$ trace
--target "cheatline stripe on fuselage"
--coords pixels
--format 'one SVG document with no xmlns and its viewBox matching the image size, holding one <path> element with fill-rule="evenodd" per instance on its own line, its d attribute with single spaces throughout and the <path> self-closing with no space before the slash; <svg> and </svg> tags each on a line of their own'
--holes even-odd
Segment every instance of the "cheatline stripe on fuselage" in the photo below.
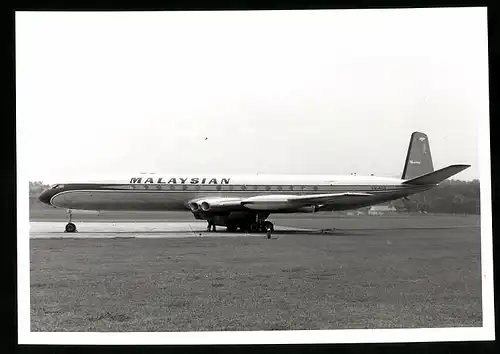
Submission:
<svg viewBox="0 0 500 354">
<path fill-rule="evenodd" d="M 422 188 L 427 188 L 430 186 L 394 185 L 336 185 L 332 186 L 310 185 L 292 185 L 293 189 L 290 189 L 290 185 L 245 185 L 245 189 L 241 189 L 242 185 L 217 185 L 207 186 L 180 184 L 172 184 L 168 185 L 160 184 L 152 184 L 150 185 L 140 184 L 108 186 L 100 185 L 89 185 L 69 186 L 53 191 L 57 193 L 67 191 L 90 190 L 100 191 L 104 190 L 119 191 L 162 190 L 175 191 L 176 189 L 183 191 L 187 190 L 194 191 L 226 191 L 251 192 L 260 191 L 264 192 L 275 191 L 291 191 L 289 192 L 309 190 L 310 191 L 336 191 L 340 190 L 353 191 L 384 191 L 407 190 Z M 211 189 L 205 188 L 201 187 L 208 187 Z"/>
<path fill-rule="evenodd" d="M 115 189 L 128 188 L 130 189 L 148 187 L 162 187 L 162 189 L 180 187 L 209 188 L 239 188 L 242 190 L 247 190 L 251 188 L 264 188 L 268 187 L 275 188 L 288 188 L 292 187 L 295 189 L 300 189 L 304 187 L 315 187 L 323 189 L 334 189 L 338 188 L 345 189 L 356 189 L 378 187 L 389 188 L 393 188 L 397 189 L 410 187 L 412 185 L 394 184 L 390 185 L 376 184 L 340 184 L 330 185 L 308 184 L 257 184 L 259 185 L 251 184 L 241 184 L 237 185 L 233 184 L 223 184 L 225 185 L 217 184 L 208 185 L 192 184 L 118 184 L 114 185 L 106 184 L 67 184 L 63 187 L 57 188 L 54 190 L 59 190 L 90 189 L 95 188 L 100 190 L 103 189 Z M 246 189 L 241 189 L 243 187 Z"/>
<path fill-rule="evenodd" d="M 230 190 L 222 187 L 220 190 L 194 189 L 190 188 L 182 189 L 174 189 L 168 188 L 156 189 L 152 188 L 136 189 L 123 189 L 118 187 L 129 186 L 137 186 L 137 185 L 99 186 L 85 185 L 85 189 L 83 185 L 77 186 L 68 186 L 61 190 L 55 192 L 51 199 L 57 196 L 74 192 L 121 192 L 146 193 L 164 193 L 217 194 L 226 193 L 230 192 L 234 194 L 264 194 L 268 193 L 283 194 L 291 194 L 299 192 L 313 195 L 318 194 L 349 192 L 364 192 L 379 195 L 401 191 L 406 191 L 411 193 L 415 193 L 421 190 L 429 189 L 429 186 L 399 186 L 401 185 L 388 186 L 384 189 L 375 189 L 367 188 L 366 185 L 332 186 L 318 186 L 318 190 L 306 190 L 302 189 L 286 190 L 269 189 L 271 190 L 259 189 L 257 190 L 249 188 L 244 190 Z M 178 186 L 186 187 L 189 185 L 172 185 L 174 188 Z M 154 185 L 148 185 L 151 187 Z"/>
</svg>

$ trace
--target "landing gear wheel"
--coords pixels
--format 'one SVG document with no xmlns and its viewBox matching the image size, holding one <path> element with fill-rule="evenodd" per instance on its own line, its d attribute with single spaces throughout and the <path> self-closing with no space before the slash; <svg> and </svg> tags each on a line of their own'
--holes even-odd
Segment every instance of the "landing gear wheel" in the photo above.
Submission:
<svg viewBox="0 0 500 354">
<path fill-rule="evenodd" d="M 250 226 L 250 232 L 254 233 L 259 231 L 259 224 L 257 223 L 251 223 Z"/>
<path fill-rule="evenodd" d="M 216 225 L 209 221 L 208 220 L 207 232 L 213 232 L 211 231 L 215 232 L 216 230 Z"/>
<path fill-rule="evenodd" d="M 76 227 L 75 224 L 74 224 L 70 222 L 70 223 L 67 224 L 65 228 L 65 232 L 72 233 L 76 231 Z"/>
<path fill-rule="evenodd" d="M 227 231 L 230 232 L 236 232 L 237 230 L 237 225 L 233 223 L 229 223 L 225 226 L 227 227 Z"/>
<path fill-rule="evenodd" d="M 271 234 L 274 230 L 274 226 L 273 223 L 269 221 L 265 221 L 262 226 L 263 226 L 264 231 L 267 232 L 271 232 Z"/>
<path fill-rule="evenodd" d="M 271 235 L 274 230 L 274 228 L 273 224 L 269 221 L 265 221 L 262 225 L 263 228 L 266 233 L 266 235 L 267 239 L 271 239 Z"/>
</svg>

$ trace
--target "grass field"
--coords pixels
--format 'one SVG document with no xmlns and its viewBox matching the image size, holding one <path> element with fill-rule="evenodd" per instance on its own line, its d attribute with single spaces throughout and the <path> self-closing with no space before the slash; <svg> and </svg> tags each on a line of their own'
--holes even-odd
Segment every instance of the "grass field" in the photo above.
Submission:
<svg viewBox="0 0 500 354">
<path fill-rule="evenodd" d="M 277 240 L 266 240 L 261 237 L 218 237 L 142 239 L 67 239 L 31 240 L 31 311 L 32 331 L 165 331 L 384 328 L 470 326 L 481 326 L 480 230 L 478 217 L 451 217 L 439 218 L 426 216 L 421 218 L 378 218 L 334 219 L 276 218 L 276 224 L 303 227 L 307 223 L 319 228 L 339 228 L 333 235 L 307 234 L 280 235 Z M 463 226 L 455 228 L 431 228 L 451 225 Z"/>
</svg>

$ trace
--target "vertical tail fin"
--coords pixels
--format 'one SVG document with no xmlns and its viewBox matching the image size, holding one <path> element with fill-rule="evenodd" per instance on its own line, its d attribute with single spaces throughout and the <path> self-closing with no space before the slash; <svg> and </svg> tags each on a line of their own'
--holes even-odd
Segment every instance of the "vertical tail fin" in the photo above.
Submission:
<svg viewBox="0 0 500 354">
<path fill-rule="evenodd" d="M 428 138 L 426 134 L 419 132 L 413 132 L 411 136 L 403 171 L 401 178 L 406 180 L 414 178 L 434 171 L 430 148 Z"/>
</svg>

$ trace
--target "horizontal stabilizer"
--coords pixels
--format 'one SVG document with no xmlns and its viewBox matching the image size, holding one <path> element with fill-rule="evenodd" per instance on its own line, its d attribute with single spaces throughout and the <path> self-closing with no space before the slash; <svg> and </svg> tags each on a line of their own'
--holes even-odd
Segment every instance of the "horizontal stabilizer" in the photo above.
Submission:
<svg viewBox="0 0 500 354">
<path fill-rule="evenodd" d="M 422 175 L 418 177 L 407 180 L 403 182 L 404 184 L 417 185 L 428 185 L 437 184 L 458 173 L 470 167 L 470 165 L 450 165 L 450 166 Z"/>
</svg>

